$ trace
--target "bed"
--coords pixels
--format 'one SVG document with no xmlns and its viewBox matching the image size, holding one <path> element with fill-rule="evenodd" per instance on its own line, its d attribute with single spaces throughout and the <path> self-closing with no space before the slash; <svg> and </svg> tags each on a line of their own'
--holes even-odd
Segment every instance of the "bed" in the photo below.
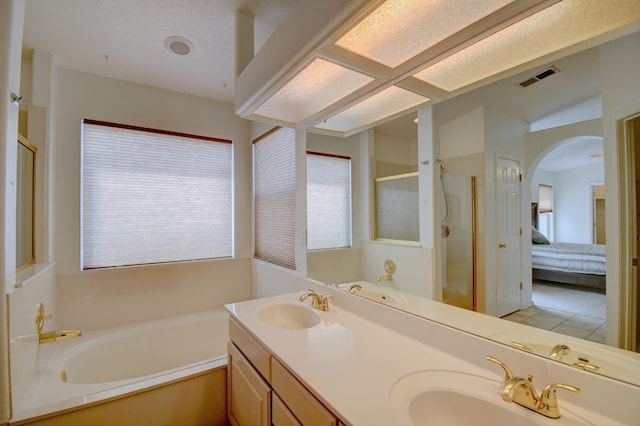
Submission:
<svg viewBox="0 0 640 426">
<path fill-rule="evenodd" d="M 533 278 L 536 279 L 596 288 L 606 290 L 606 245 L 596 244 L 556 243 L 540 244 L 532 243 L 532 258 Z"/>
</svg>

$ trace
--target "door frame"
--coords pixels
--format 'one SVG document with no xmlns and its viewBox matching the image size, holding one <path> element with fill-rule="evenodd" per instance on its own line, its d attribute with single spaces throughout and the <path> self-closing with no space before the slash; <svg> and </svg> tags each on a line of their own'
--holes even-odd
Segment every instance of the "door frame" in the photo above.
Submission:
<svg viewBox="0 0 640 426">
<path fill-rule="evenodd" d="M 636 152 L 636 146 L 640 141 L 640 135 L 634 135 L 633 122 L 640 119 L 640 111 L 618 120 L 617 119 L 618 153 L 620 161 L 619 175 L 620 183 L 620 213 L 622 229 L 620 235 L 620 257 L 619 330 L 618 335 L 620 347 L 626 349 L 634 351 L 638 351 L 638 333 L 640 329 L 638 313 L 638 275 L 637 271 L 638 247 L 638 241 L 637 204 L 637 193 L 636 182 L 638 178 L 636 167 L 635 156 L 640 154 Z"/>
<path fill-rule="evenodd" d="M 595 228 L 596 218 L 596 205 L 595 188 L 599 186 L 604 186 L 606 181 L 595 181 L 593 182 L 589 182 L 590 205 L 591 205 L 590 213 L 590 217 L 589 219 L 591 224 L 590 229 L 590 240 L 594 245 L 596 242 L 596 232 Z M 606 227 L 606 218 L 605 220 L 605 224 L 602 225 Z"/>
<path fill-rule="evenodd" d="M 628 350 L 637 350 L 637 333 L 640 328 L 638 324 L 638 287 L 637 268 L 634 264 L 634 259 L 638 259 L 638 251 L 637 242 L 638 228 L 636 218 L 636 184 L 635 149 L 631 124 L 633 120 L 640 119 L 640 104 L 631 112 L 627 110 L 627 114 L 621 114 L 614 118 L 616 147 L 616 154 L 619 165 L 616 178 L 619 186 L 615 215 L 618 219 L 619 226 L 616 230 L 619 237 L 618 246 L 611 248 L 619 250 L 618 255 L 607 247 L 607 272 L 611 268 L 618 276 L 616 282 L 609 279 L 609 271 L 607 282 L 607 343 Z M 609 332 L 609 322 L 617 322 L 613 330 Z M 612 227 L 608 218 L 608 228 Z"/>
</svg>

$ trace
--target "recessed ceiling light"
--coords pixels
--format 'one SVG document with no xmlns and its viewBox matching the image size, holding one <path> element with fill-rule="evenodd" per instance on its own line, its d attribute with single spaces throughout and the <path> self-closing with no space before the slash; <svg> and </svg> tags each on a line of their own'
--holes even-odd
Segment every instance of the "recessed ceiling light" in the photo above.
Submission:
<svg viewBox="0 0 640 426">
<path fill-rule="evenodd" d="M 184 56 L 190 54 L 195 48 L 192 42 L 187 39 L 183 37 L 177 36 L 170 36 L 165 39 L 164 44 L 167 49 L 174 53 L 178 55 Z"/>
</svg>

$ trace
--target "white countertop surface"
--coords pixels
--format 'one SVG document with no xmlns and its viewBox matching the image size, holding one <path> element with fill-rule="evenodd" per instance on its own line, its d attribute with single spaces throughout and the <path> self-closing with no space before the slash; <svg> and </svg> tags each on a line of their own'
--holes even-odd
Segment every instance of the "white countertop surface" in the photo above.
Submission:
<svg viewBox="0 0 640 426">
<path fill-rule="evenodd" d="M 285 303 L 300 305 L 299 296 L 304 293 L 298 292 L 282 296 L 260 299 L 226 305 L 232 316 L 238 320 L 284 364 L 306 384 L 341 420 L 354 425 L 396 425 L 390 404 L 390 397 L 393 386 L 400 379 L 412 373 L 427 370 L 461 371 L 495 380 L 495 398 L 499 399 L 498 391 L 502 374 L 498 367 L 485 360 L 484 353 L 478 353 L 477 362 L 472 363 L 437 349 L 437 341 L 432 347 L 341 308 L 334 303 L 328 312 L 315 311 L 323 318 L 320 323 L 308 329 L 284 329 L 269 325 L 259 318 L 259 312 L 268 305 Z M 522 415 L 541 424 L 569 424 L 564 418 L 562 422 L 551 420 L 518 406 L 522 409 Z M 579 422 L 570 424 L 589 424 Z"/>
</svg>

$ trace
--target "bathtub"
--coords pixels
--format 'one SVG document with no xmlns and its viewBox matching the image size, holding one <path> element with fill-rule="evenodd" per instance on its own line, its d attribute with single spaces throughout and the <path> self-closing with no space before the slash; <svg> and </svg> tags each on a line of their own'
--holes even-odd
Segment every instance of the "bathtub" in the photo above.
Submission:
<svg viewBox="0 0 640 426">
<path fill-rule="evenodd" d="M 145 394 L 145 401 L 149 399 L 150 392 L 160 389 L 166 394 L 157 402 L 143 402 L 149 406 L 149 416 L 158 415 L 160 420 L 170 414 L 176 422 L 177 410 L 186 409 L 191 412 L 218 406 L 218 417 L 225 419 L 226 349 L 228 334 L 228 314 L 223 308 L 116 328 L 86 332 L 82 336 L 39 346 L 38 374 L 31 380 L 22 401 L 14 401 L 12 423 L 35 419 L 45 419 L 61 413 L 86 416 L 75 421 L 97 423 L 95 416 L 109 416 L 109 421 L 113 422 L 117 413 L 90 413 L 91 407 L 109 404 L 138 395 Z M 135 417 L 131 424 L 146 418 L 144 408 L 135 404 Z M 167 397 L 168 388 L 177 384 L 176 395 Z M 123 414 L 131 418 L 131 401 Z M 167 407 L 167 399 L 177 402 L 174 407 Z M 212 391 L 212 395 L 202 395 L 202 389 Z M 180 395 L 187 400 L 178 404 L 177 399 Z M 194 380 L 194 387 L 189 388 L 189 380 Z M 162 408 L 169 410 L 162 416 Z"/>
</svg>

